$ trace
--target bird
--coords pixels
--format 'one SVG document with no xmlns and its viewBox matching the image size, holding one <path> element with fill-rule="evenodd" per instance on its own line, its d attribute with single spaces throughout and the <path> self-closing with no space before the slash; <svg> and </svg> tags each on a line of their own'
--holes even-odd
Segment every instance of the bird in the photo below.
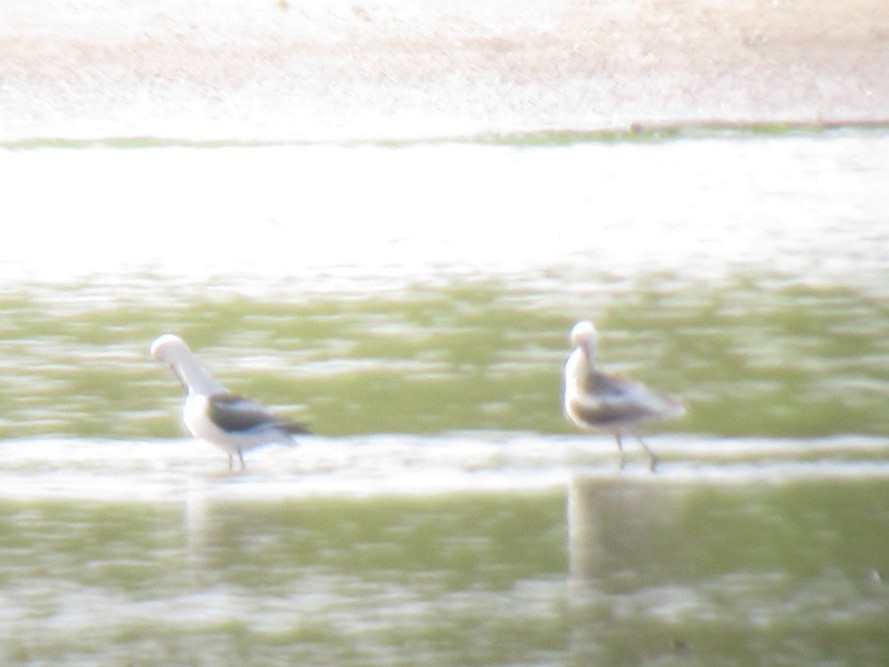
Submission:
<svg viewBox="0 0 889 667">
<path fill-rule="evenodd" d="M 570 333 L 570 342 L 575 348 L 564 365 L 563 407 L 566 418 L 577 427 L 585 431 L 598 430 L 610 431 L 614 433 L 620 454 L 620 469 L 624 468 L 625 460 L 622 436 L 628 434 L 636 438 L 650 457 L 650 470 L 654 471 L 658 462 L 657 458 L 635 429 L 636 422 L 651 418 L 667 418 L 676 417 L 684 413 L 685 409 L 681 402 L 671 397 L 653 391 L 641 383 L 626 377 L 602 372 L 596 369 L 596 357 L 598 338 L 598 332 L 592 321 L 584 320 L 575 324 Z"/>
<path fill-rule="evenodd" d="M 229 471 L 233 471 L 233 458 L 237 454 L 242 472 L 246 470 L 243 454 L 248 450 L 270 443 L 293 444 L 293 435 L 310 433 L 305 426 L 295 421 L 277 416 L 261 405 L 249 399 L 228 391 L 202 368 L 188 346 L 180 337 L 173 334 L 163 334 L 153 341 L 149 351 L 153 358 L 170 366 L 186 392 L 183 407 L 184 425 L 194 437 L 207 441 L 221 448 L 228 455 Z"/>
</svg>

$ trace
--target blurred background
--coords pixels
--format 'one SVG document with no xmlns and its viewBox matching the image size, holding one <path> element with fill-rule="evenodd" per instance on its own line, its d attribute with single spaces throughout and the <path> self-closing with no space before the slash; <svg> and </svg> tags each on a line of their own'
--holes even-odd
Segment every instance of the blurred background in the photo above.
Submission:
<svg viewBox="0 0 889 667">
<path fill-rule="evenodd" d="M 836 664 L 878 664 L 886 659 L 889 412 L 889 131 L 889 6 L 866 0 L 843 5 L 626 0 L 299 2 L 0 2 L 0 166 L 4 238 L 0 254 L 0 596 L 5 618 L 0 652 L 5 664 L 251 665 Z M 628 468 L 618 472 L 613 436 L 575 433 L 560 413 L 561 376 L 571 325 L 592 318 L 602 333 L 600 363 L 684 400 L 686 416 L 642 429 L 664 463 L 653 476 L 632 444 Z M 314 433 L 292 449 L 271 447 L 249 454 L 246 474 L 230 476 L 221 451 L 186 437 L 179 420 L 180 386 L 147 352 L 152 339 L 177 332 L 224 385 L 309 424 Z"/>
</svg>

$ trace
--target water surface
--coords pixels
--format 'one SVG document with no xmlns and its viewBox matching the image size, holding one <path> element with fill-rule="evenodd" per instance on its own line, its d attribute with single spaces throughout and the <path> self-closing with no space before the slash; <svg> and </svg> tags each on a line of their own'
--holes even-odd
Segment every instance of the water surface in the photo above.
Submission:
<svg viewBox="0 0 889 667">
<path fill-rule="evenodd" d="M 490 433 L 443 437 L 383 436 L 308 441 L 299 449 L 268 448 L 252 455 L 246 475 L 229 476 L 222 453 L 189 441 L 104 442 L 35 440 L 3 443 L 0 589 L 6 634 L 0 650 L 7 663 L 74 665 L 98 661 L 154 665 L 177 664 L 285 665 L 293 662 L 396 665 L 587 664 L 699 664 L 766 659 L 777 664 L 879 663 L 887 657 L 886 624 L 886 439 L 844 438 L 815 441 L 738 440 L 724 443 L 675 436 L 651 439 L 665 459 L 657 475 L 650 474 L 642 455 L 618 474 L 613 444 L 603 440 Z"/>
<path fill-rule="evenodd" d="M 889 141 L 882 130 L 816 133 L 678 135 L 618 141 L 552 135 L 541 140 L 341 144 L 137 142 L 15 142 L 0 148 L 8 237 L 0 255 L 0 593 L 4 629 L 0 653 L 5 664 L 279 665 L 854 664 L 886 663 L 886 394 L 889 371 L 887 323 Z M 684 399 L 687 417 L 643 429 L 664 464 L 652 475 L 638 449 L 620 473 L 611 437 L 574 434 L 559 413 L 560 374 L 572 323 L 592 317 L 603 333 L 601 363 Z M 245 475 L 229 475 L 223 452 L 183 437 L 177 414 L 181 394 L 174 376 L 147 357 L 150 341 L 165 330 L 179 333 L 224 384 L 310 424 L 316 433 L 293 448 L 271 447 L 249 454 Z"/>
</svg>

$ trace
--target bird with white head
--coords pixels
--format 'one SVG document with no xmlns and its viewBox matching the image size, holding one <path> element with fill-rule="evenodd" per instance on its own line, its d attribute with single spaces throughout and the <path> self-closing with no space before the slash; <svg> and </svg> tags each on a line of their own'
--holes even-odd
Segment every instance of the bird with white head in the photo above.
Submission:
<svg viewBox="0 0 889 667">
<path fill-rule="evenodd" d="M 217 445 L 227 453 L 230 471 L 233 467 L 233 457 L 237 455 L 243 472 L 245 468 L 243 452 L 270 443 L 294 444 L 292 435 L 310 433 L 306 427 L 292 420 L 276 416 L 264 407 L 253 401 L 229 392 L 202 368 L 185 342 L 174 334 L 164 334 L 156 339 L 151 346 L 151 354 L 154 359 L 170 365 L 186 392 L 183 408 L 184 425 L 193 436 Z"/>
<path fill-rule="evenodd" d="M 596 357 L 598 341 L 598 331 L 591 321 L 580 321 L 571 329 L 570 342 L 576 348 L 569 357 L 564 368 L 563 406 L 566 418 L 582 430 L 605 430 L 614 433 L 620 453 L 620 464 L 622 469 L 625 462 L 622 434 L 630 434 L 636 438 L 649 455 L 651 471 L 655 469 L 658 459 L 634 428 L 638 422 L 649 418 L 671 418 L 683 414 L 684 408 L 681 402 L 668 396 L 650 390 L 643 384 L 623 376 L 604 373 L 596 369 Z"/>
</svg>

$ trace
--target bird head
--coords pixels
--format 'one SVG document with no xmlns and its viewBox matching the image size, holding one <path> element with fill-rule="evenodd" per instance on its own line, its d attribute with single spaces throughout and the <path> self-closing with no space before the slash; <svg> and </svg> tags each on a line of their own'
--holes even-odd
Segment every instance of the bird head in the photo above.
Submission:
<svg viewBox="0 0 889 667">
<path fill-rule="evenodd" d="M 598 334 L 597 330 L 591 321 L 585 320 L 575 324 L 570 333 L 570 341 L 573 346 L 578 347 L 585 347 L 597 340 Z"/>
<path fill-rule="evenodd" d="M 164 363 L 173 364 L 184 355 L 190 352 L 188 347 L 184 341 L 176 335 L 170 334 L 164 334 L 157 338 L 151 345 L 150 352 L 153 358 Z"/>
</svg>

